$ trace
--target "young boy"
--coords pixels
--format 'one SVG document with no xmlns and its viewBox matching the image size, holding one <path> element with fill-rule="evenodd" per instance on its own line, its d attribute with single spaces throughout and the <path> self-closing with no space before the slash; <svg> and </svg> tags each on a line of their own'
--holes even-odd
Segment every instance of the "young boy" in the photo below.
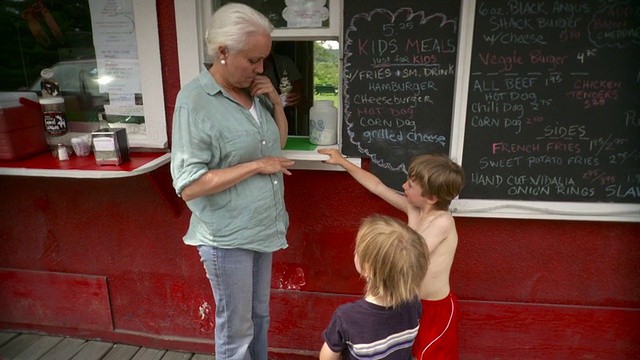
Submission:
<svg viewBox="0 0 640 360">
<path fill-rule="evenodd" d="M 428 268 L 429 258 L 428 250 L 422 236 L 401 221 L 387 216 L 372 216 L 365 219 L 359 229 L 356 239 L 354 262 L 357 271 L 367 281 L 364 299 L 339 306 L 333 315 L 330 323 L 323 333 L 324 344 L 320 353 L 320 360 L 345 359 L 411 359 L 411 348 L 418 331 L 421 313 L 421 306 L 418 295 L 424 275 Z"/>
<path fill-rule="evenodd" d="M 449 277 L 458 241 L 454 220 L 448 211 L 449 204 L 460 192 L 464 184 L 464 174 L 462 168 L 443 154 L 429 154 L 416 157 L 410 164 L 407 181 L 403 184 L 404 194 L 400 194 L 382 183 L 376 176 L 350 163 L 335 149 L 322 149 L 317 152 L 330 156 L 326 163 L 340 165 L 352 175 L 354 179 L 370 191 L 398 209 L 404 211 L 408 218 L 408 225 L 422 235 L 428 247 L 430 256 L 430 265 L 421 286 L 420 295 L 422 302 L 422 313 L 420 330 L 413 347 L 413 354 L 418 360 L 427 359 L 458 359 L 457 299 L 450 291 Z"/>
</svg>

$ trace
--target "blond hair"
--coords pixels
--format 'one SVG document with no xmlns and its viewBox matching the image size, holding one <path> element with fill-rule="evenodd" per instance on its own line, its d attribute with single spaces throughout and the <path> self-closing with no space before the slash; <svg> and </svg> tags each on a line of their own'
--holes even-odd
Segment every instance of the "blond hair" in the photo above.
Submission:
<svg viewBox="0 0 640 360">
<path fill-rule="evenodd" d="M 378 298 L 386 306 L 395 307 L 418 296 L 421 283 L 426 274 L 429 261 L 429 253 L 426 243 L 421 235 L 404 223 L 394 218 L 378 215 L 374 215 L 365 219 L 359 229 L 356 240 L 355 252 L 361 274 L 367 280 L 366 295 Z"/>
<path fill-rule="evenodd" d="M 438 199 L 434 207 L 440 210 L 448 210 L 450 204 L 453 199 L 458 196 L 464 185 L 465 180 L 463 168 L 451 160 L 446 154 L 435 153 L 417 156 L 410 164 L 408 172 L 408 178 L 420 185 L 423 197 L 434 196 Z"/>
</svg>

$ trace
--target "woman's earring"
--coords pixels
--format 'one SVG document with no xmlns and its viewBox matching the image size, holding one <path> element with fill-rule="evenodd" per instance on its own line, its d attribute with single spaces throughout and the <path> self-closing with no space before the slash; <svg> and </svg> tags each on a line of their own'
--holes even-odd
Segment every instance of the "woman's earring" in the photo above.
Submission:
<svg viewBox="0 0 640 360">
<path fill-rule="evenodd" d="M 227 64 L 226 63 L 226 62 L 223 58 L 221 61 L 222 66 L 223 65 Z"/>
</svg>

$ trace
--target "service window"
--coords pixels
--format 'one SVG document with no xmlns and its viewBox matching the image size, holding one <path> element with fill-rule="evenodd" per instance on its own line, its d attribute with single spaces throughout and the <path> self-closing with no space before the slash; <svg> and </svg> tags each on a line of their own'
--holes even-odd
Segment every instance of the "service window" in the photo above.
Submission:
<svg viewBox="0 0 640 360">
<path fill-rule="evenodd" d="M 15 39 L 1 43 L 0 91 L 32 91 L 41 96 L 41 71 L 49 68 L 51 77 L 58 83 L 59 93 L 64 99 L 70 133 L 93 131 L 102 126 L 123 127 L 127 129 L 130 147 L 167 148 L 167 141 L 155 0 L 81 0 L 77 1 L 27 0 L 23 1 L 5 1 L 0 8 L 0 32 L 4 39 Z"/>
<path fill-rule="evenodd" d="M 212 12 L 224 4 L 231 2 L 244 3 L 259 11 L 269 18 L 275 29 L 272 33 L 273 53 L 290 58 L 302 76 L 302 94 L 305 101 L 287 114 L 290 119 L 290 135 L 308 136 L 309 109 L 315 100 L 332 100 L 335 106 L 340 110 L 340 82 L 341 64 L 340 35 L 341 21 L 340 17 L 342 1 L 336 0 L 280 0 L 276 1 L 250 0 L 201 0 L 192 5 L 185 4 L 179 0 L 175 0 L 181 79 L 183 85 L 195 77 L 203 69 L 203 65 L 211 62 L 206 50 L 204 37 Z"/>
</svg>

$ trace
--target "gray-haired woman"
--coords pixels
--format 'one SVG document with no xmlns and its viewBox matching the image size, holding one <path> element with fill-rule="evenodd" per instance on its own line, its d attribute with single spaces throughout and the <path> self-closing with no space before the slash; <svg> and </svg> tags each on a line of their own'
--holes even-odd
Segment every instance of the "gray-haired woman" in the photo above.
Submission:
<svg viewBox="0 0 640 360">
<path fill-rule="evenodd" d="M 281 151 L 287 137 L 287 121 L 279 95 L 268 78 L 257 74 L 263 73 L 263 61 L 270 53 L 272 26 L 264 16 L 246 5 L 232 3 L 221 7 L 213 15 L 207 33 L 207 47 L 214 60 L 214 65 L 184 86 L 178 94 L 173 120 L 171 171 L 176 192 L 185 200 L 192 213 L 190 224 L 183 242 L 197 247 L 212 287 L 216 305 L 215 345 L 217 359 L 267 359 L 267 340 L 272 257 L 274 251 L 287 247 L 286 236 L 288 217 L 284 202 L 283 174 L 291 174 L 286 168 L 294 163 L 283 157 Z"/>
</svg>

